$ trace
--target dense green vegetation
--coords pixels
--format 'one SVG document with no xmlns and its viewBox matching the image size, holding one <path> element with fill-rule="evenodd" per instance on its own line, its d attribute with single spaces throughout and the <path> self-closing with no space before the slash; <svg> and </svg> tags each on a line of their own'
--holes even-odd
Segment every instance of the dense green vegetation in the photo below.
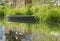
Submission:
<svg viewBox="0 0 60 41">
<path fill-rule="evenodd" d="M 4 17 L 5 19 L 4 19 L 4 23 L 5 25 L 8 25 L 8 23 L 7 23 L 7 16 L 9 16 L 9 15 L 33 15 L 39 19 L 39 23 L 31 25 L 31 28 L 34 30 L 37 28 L 37 31 L 47 31 L 48 32 L 48 31 L 52 31 L 53 30 L 53 31 L 59 31 L 60 30 L 60 7 L 51 7 L 51 6 L 40 6 L 40 7 L 34 7 L 33 5 L 31 8 L 25 7 L 24 8 L 12 8 L 13 7 L 3 6 L 0 8 L 0 16 Z M 11 23 L 11 24 L 15 24 L 18 25 L 19 23 Z M 26 25 L 25 23 L 24 25 Z M 47 30 L 49 30 L 47 31 Z M 0 17 L 1 18 L 1 17 Z M 3 19 L 3 18 L 2 18 Z"/>
</svg>

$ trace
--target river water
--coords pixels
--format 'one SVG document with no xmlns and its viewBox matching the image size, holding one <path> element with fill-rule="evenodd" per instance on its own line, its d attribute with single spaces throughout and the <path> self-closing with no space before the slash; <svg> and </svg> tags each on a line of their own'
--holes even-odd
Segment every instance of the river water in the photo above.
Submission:
<svg viewBox="0 0 60 41">
<path fill-rule="evenodd" d="M 5 41 L 6 39 L 5 35 L 4 34 L 4 26 L 0 26 L 0 41 Z"/>
</svg>

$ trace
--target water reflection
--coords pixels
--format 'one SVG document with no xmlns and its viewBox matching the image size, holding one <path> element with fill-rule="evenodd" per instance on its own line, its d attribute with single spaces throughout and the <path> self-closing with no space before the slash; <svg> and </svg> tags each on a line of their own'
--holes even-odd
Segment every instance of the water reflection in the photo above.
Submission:
<svg viewBox="0 0 60 41">
<path fill-rule="evenodd" d="M 6 39 L 4 33 L 4 26 L 1 26 L 0 24 L 0 41 L 5 41 Z"/>
</svg>

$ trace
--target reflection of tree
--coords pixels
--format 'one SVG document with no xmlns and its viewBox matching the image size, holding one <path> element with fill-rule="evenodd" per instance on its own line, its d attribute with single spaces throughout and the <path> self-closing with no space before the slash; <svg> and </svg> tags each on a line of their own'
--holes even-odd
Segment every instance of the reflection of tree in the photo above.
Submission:
<svg viewBox="0 0 60 41">
<path fill-rule="evenodd" d="M 16 41 L 15 34 L 16 33 L 10 30 L 9 33 L 9 37 L 8 41 Z"/>
</svg>

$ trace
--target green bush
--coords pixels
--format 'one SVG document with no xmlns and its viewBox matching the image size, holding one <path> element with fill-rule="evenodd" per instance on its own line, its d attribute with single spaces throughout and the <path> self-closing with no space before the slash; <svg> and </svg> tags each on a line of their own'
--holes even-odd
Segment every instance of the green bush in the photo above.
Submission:
<svg viewBox="0 0 60 41">
<path fill-rule="evenodd" d="M 0 8 L 0 19 L 4 19 L 4 7 L 2 5 Z"/>
<path fill-rule="evenodd" d="M 21 8 L 9 8 L 9 7 L 5 9 L 5 14 L 8 15 L 31 15 L 29 14 L 33 15 L 32 14 L 31 10 L 27 7 Z"/>
<path fill-rule="evenodd" d="M 49 14 L 46 20 L 47 23 L 51 26 L 55 26 L 60 24 L 59 22 L 60 20 L 60 14 L 57 12 L 53 10 L 50 12 L 52 14 Z"/>
<path fill-rule="evenodd" d="M 45 6 L 41 6 L 38 8 L 36 9 L 38 10 L 34 9 L 36 10 L 35 13 L 32 14 L 38 17 L 40 21 L 39 24 L 41 24 L 40 27 L 41 29 L 41 27 L 46 29 L 44 29 L 44 30 L 52 28 L 52 30 L 56 30 L 60 29 L 59 26 L 60 28 L 60 7 L 55 7 Z M 43 26 L 42 27 L 42 25 L 43 25 Z M 39 26 L 38 25 L 38 27 L 39 27 Z"/>
</svg>

